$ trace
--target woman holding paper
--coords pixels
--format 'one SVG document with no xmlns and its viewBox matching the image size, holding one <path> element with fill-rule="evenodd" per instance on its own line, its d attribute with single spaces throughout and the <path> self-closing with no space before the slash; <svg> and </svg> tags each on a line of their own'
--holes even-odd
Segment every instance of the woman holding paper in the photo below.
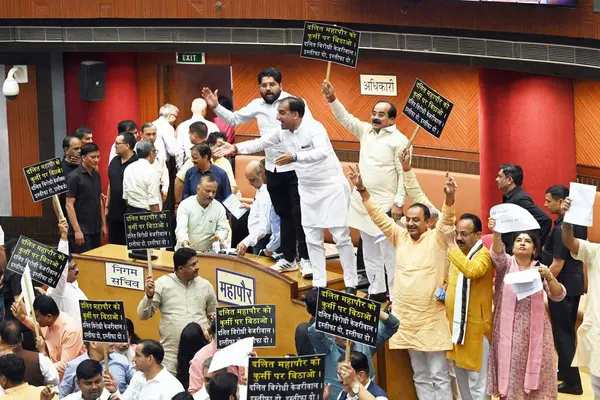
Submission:
<svg viewBox="0 0 600 400">
<path fill-rule="evenodd" d="M 554 277 L 546 266 L 534 263 L 534 258 L 539 252 L 539 238 L 527 232 L 516 233 L 513 245 L 513 255 L 506 254 L 500 233 L 495 231 L 496 221 L 490 217 L 488 227 L 494 232 L 491 256 L 496 271 L 495 286 L 495 309 L 488 375 L 488 394 L 498 396 L 502 399 L 557 399 L 556 366 L 551 325 L 545 309 L 543 292 L 540 290 L 518 300 L 516 285 L 504 283 L 506 275 L 537 268 L 543 282 L 542 286 L 551 301 L 560 301 L 566 296 L 566 290 Z M 537 276 L 533 279 L 532 286 L 539 282 Z"/>
</svg>

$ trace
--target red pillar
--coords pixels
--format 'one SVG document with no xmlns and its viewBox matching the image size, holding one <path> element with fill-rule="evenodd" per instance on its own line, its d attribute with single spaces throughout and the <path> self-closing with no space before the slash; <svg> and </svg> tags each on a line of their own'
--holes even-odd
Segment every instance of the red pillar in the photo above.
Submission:
<svg viewBox="0 0 600 400">
<path fill-rule="evenodd" d="M 530 194 L 537 205 L 543 208 L 544 193 L 549 186 L 556 184 L 563 184 L 568 187 L 570 182 L 576 180 L 575 135 L 574 128 L 574 99 L 572 82 L 567 79 L 496 70 L 482 69 L 479 75 L 479 121 L 480 143 L 481 213 L 482 220 L 487 221 L 491 207 L 502 202 L 502 193 L 497 187 L 495 180 L 500 165 L 506 163 L 520 164 L 524 171 L 523 188 Z"/>
<path fill-rule="evenodd" d="M 117 126 L 119 121 L 127 119 L 133 120 L 139 124 L 139 101 L 137 84 L 136 58 L 134 53 L 67 53 L 64 60 L 65 82 L 65 92 L 67 127 L 69 134 L 80 125 L 88 126 L 92 130 L 94 142 L 100 147 L 101 157 L 99 169 L 102 180 L 103 192 L 106 193 L 108 182 L 107 171 L 109 154 L 117 134 Z M 106 94 L 104 100 L 92 102 L 82 100 L 79 93 L 79 85 L 77 77 L 80 67 L 80 63 L 85 60 L 103 61 L 107 64 L 106 83 Z"/>
</svg>

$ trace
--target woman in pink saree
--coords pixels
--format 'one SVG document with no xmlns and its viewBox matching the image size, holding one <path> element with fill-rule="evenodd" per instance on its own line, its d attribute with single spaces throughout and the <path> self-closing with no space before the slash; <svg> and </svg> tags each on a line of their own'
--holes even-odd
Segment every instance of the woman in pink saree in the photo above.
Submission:
<svg viewBox="0 0 600 400">
<path fill-rule="evenodd" d="M 547 267 L 536 263 L 534 259 L 539 250 L 539 238 L 528 232 L 515 233 L 513 255 L 507 255 L 500 234 L 494 230 L 496 223 L 494 219 L 490 218 L 488 227 L 494 232 L 491 253 L 492 260 L 496 271 L 494 304 L 495 309 L 488 375 L 488 394 L 509 400 L 557 399 L 557 383 L 556 364 L 551 325 L 545 308 L 543 291 L 546 292 L 550 301 L 562 301 L 566 294 L 564 286 L 557 281 Z M 512 284 L 504 284 L 504 279 L 507 274 L 537 268 L 542 279 L 543 290 L 519 300 Z"/>
</svg>

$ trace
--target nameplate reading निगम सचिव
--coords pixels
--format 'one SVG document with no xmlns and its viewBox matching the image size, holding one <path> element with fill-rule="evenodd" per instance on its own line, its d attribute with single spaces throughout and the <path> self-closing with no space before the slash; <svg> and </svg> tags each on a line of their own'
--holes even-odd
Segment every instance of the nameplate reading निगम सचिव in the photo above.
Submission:
<svg viewBox="0 0 600 400">
<path fill-rule="evenodd" d="M 144 276 L 144 269 L 141 267 L 110 262 L 105 262 L 106 281 L 106 285 L 109 286 L 145 291 Z"/>
</svg>

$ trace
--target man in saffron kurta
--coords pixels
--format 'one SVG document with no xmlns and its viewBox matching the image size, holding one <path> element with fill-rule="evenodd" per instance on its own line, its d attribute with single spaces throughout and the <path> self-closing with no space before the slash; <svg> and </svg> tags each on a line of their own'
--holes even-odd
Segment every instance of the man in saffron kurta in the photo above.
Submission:
<svg viewBox="0 0 600 400">
<path fill-rule="evenodd" d="M 375 204 L 370 199 L 370 195 L 364 186 L 358 169 L 349 174 L 372 220 L 396 248 L 396 274 L 392 296 L 392 311 L 401 321 L 399 330 L 390 340 L 390 349 L 407 349 L 411 358 L 411 364 L 413 368 L 415 388 L 420 399 L 449 399 L 452 395 L 446 355 L 446 351 L 452 349 L 451 335 L 443 302 L 438 301 L 435 295 L 437 288 L 442 286 L 447 277 L 446 260 L 447 247 L 442 230 L 443 225 L 454 227 L 454 197 L 456 185 L 453 179 L 447 175 L 444 190 L 446 194 L 446 200 L 435 229 L 427 230 L 427 222 L 430 216 L 428 207 L 418 202 L 410 206 L 406 213 L 406 229 L 400 227 Z"/>
<path fill-rule="evenodd" d="M 490 399 L 486 392 L 488 359 L 492 328 L 493 276 L 493 266 L 489 251 L 481 242 L 482 225 L 481 220 L 474 214 L 462 214 L 454 231 L 451 227 L 444 227 L 444 233 L 449 250 L 448 257 L 450 264 L 447 289 L 445 302 L 448 320 L 450 324 L 452 333 L 453 349 L 447 352 L 447 358 L 454 361 L 457 381 L 462 400 L 481 399 Z"/>
</svg>

